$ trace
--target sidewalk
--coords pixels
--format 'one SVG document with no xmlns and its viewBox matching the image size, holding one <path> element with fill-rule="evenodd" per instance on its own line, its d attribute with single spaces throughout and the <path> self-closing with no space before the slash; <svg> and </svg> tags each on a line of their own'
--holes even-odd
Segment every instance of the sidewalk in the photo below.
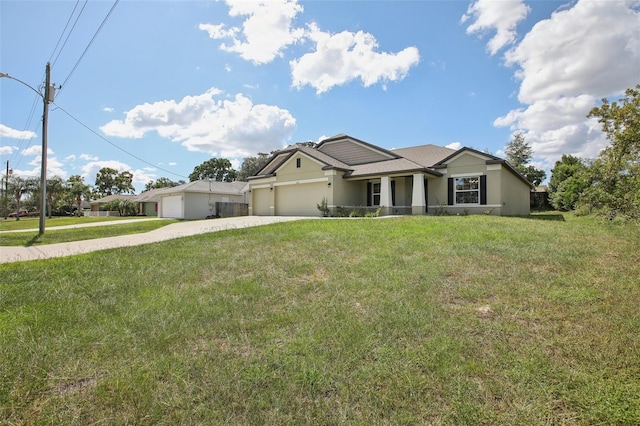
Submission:
<svg viewBox="0 0 640 426">
<path fill-rule="evenodd" d="M 0 247 L 0 264 L 4 263 L 69 256 L 102 250 L 147 244 L 189 236 L 232 229 L 237 229 L 305 219 L 314 219 L 310 217 L 253 216 L 252 216 L 218 219 L 211 219 L 176 223 L 145 233 L 63 243 L 25 247 Z M 70 227 L 91 226 L 105 226 L 96 224 L 73 225 Z M 111 224 L 123 223 L 124 221 L 98 223 Z M 48 230 L 67 228 L 65 227 L 53 227 Z"/>
</svg>

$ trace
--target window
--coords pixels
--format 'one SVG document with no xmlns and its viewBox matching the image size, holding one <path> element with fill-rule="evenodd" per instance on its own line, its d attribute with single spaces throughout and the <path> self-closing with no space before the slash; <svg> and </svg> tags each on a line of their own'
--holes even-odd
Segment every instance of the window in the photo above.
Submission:
<svg viewBox="0 0 640 426">
<path fill-rule="evenodd" d="M 380 199 L 381 183 L 374 183 L 371 185 L 372 191 L 371 195 L 372 201 L 372 206 L 379 206 L 380 204 Z"/>
<path fill-rule="evenodd" d="M 476 176 L 472 177 L 455 178 L 454 186 L 455 196 L 455 204 L 480 204 L 480 178 Z"/>
<path fill-rule="evenodd" d="M 301 166 L 301 160 L 302 159 L 298 158 L 296 160 L 296 168 L 300 168 Z"/>
</svg>

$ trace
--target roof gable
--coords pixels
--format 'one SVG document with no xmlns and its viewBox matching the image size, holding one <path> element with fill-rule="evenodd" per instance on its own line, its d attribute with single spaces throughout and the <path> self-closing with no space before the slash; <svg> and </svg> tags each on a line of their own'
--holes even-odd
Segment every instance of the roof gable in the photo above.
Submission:
<svg viewBox="0 0 640 426">
<path fill-rule="evenodd" d="M 346 135 L 339 135 L 332 138 L 326 139 L 317 146 L 316 150 L 350 166 L 376 162 L 400 158 L 400 156 L 390 151 Z"/>
<path fill-rule="evenodd" d="M 395 149 L 392 151 L 399 155 L 425 167 L 431 167 L 456 152 L 456 150 L 430 144 L 419 146 Z"/>
</svg>

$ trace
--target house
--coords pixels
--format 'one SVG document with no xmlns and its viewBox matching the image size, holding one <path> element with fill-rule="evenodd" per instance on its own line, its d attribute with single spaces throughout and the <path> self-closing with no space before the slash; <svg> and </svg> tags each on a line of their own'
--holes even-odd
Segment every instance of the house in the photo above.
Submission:
<svg viewBox="0 0 640 426">
<path fill-rule="evenodd" d="M 319 216 L 318 206 L 324 198 L 332 215 L 340 208 L 352 209 L 366 206 L 371 209 L 380 208 L 383 215 L 398 214 L 433 214 L 437 213 L 464 214 L 529 215 L 529 194 L 532 188 L 529 182 L 503 159 L 470 148 L 454 149 L 430 145 L 388 150 L 343 134 L 319 142 L 315 148 L 299 145 L 294 145 L 277 152 L 262 169 L 249 179 L 249 215 L 288 215 Z"/>
<path fill-rule="evenodd" d="M 245 188 L 248 182 L 223 182 L 203 180 L 199 180 L 174 187 L 158 190 L 158 216 L 165 218 L 192 219 L 200 219 L 222 215 L 216 207 L 221 203 L 246 203 Z"/>
<path fill-rule="evenodd" d="M 107 196 L 90 202 L 92 212 L 98 212 L 104 204 L 108 203 L 115 200 L 129 200 L 137 205 L 137 214 L 145 216 L 157 216 L 158 210 L 158 202 L 159 200 L 158 193 L 161 189 L 152 189 L 154 190 L 145 191 L 138 195 L 124 194 L 116 194 Z"/>
</svg>

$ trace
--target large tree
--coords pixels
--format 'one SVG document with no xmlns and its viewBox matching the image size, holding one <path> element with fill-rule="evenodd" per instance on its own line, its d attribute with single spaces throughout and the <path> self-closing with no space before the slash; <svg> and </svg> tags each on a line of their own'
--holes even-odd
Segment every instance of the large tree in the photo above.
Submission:
<svg viewBox="0 0 640 426">
<path fill-rule="evenodd" d="M 247 178 L 254 175 L 267 164 L 271 156 L 270 154 L 264 153 L 258 153 L 257 156 L 248 157 L 244 158 L 243 162 L 237 174 L 237 179 L 241 181 L 246 181 Z"/>
<path fill-rule="evenodd" d="M 600 153 L 598 157 L 589 169 L 590 185 L 579 203 L 591 209 L 595 209 L 610 218 L 621 217 L 631 219 L 640 219 L 640 84 L 634 88 L 626 89 L 624 97 L 617 102 L 610 102 L 606 99 L 602 99 L 602 105 L 592 109 L 588 115 L 589 118 L 597 118 L 611 144 Z"/>
<path fill-rule="evenodd" d="M 507 144 L 505 151 L 506 156 L 509 163 L 530 182 L 535 186 L 540 185 L 547 175 L 544 170 L 538 169 L 528 163 L 532 160 L 532 149 L 529 143 L 525 141 L 525 136 L 521 131 L 513 135 L 513 140 Z"/>
<path fill-rule="evenodd" d="M 560 161 L 557 161 L 551 171 L 551 177 L 549 181 L 549 196 L 551 205 L 556 209 L 566 211 L 573 210 L 576 204 L 588 185 L 588 179 L 586 175 L 587 167 L 586 163 L 579 158 L 571 155 L 563 155 Z"/>
<path fill-rule="evenodd" d="M 186 183 L 185 181 L 181 180 L 177 182 L 173 181 L 168 178 L 164 177 L 159 177 L 156 181 L 152 181 L 148 182 L 145 186 L 144 192 L 155 189 L 174 187 Z"/>
<path fill-rule="evenodd" d="M 96 175 L 95 188 L 97 194 L 102 197 L 119 194 L 124 194 L 128 193 L 133 194 L 135 190 L 132 183 L 133 179 L 133 174 L 129 171 L 118 172 L 116 169 L 106 167 L 101 169 Z"/>
<path fill-rule="evenodd" d="M 193 171 L 189 176 L 190 182 L 206 179 L 211 179 L 217 181 L 231 182 L 236 180 L 237 174 L 236 170 L 233 169 L 230 161 L 223 158 L 212 158 L 195 167 Z"/>
</svg>

